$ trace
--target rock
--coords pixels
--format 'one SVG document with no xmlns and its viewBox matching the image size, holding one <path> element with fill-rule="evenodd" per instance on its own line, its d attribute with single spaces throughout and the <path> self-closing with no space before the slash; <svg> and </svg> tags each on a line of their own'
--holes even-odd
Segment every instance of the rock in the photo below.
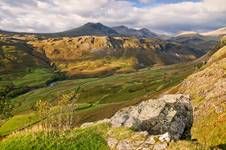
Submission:
<svg viewBox="0 0 226 150">
<path fill-rule="evenodd" d="M 123 140 L 119 142 L 116 148 L 118 150 L 135 150 L 135 146 L 134 148 L 131 142 L 126 140 Z"/>
<path fill-rule="evenodd" d="M 170 142 L 171 139 L 169 133 L 167 131 L 166 133 L 160 136 L 159 139 L 161 142 Z"/>
<path fill-rule="evenodd" d="M 162 135 L 150 135 L 145 132 L 134 132 L 133 135 L 126 137 L 122 139 L 117 139 L 117 137 L 111 137 L 111 136 L 107 138 L 107 142 L 111 150 L 151 150 L 155 149 L 158 150 L 165 149 L 170 141 L 169 140 L 169 135 L 170 134 L 166 133 Z M 142 137 L 144 138 L 141 138 Z"/>
<path fill-rule="evenodd" d="M 111 149 L 115 149 L 117 144 L 118 144 L 118 140 L 117 140 L 113 138 L 108 138 L 107 141 L 108 145 Z"/>
<path fill-rule="evenodd" d="M 155 143 L 154 137 L 153 136 L 149 136 L 144 143 L 144 144 L 149 145 L 154 145 Z"/>
<path fill-rule="evenodd" d="M 163 150 L 167 148 L 167 143 L 161 143 L 159 144 L 155 144 L 153 148 L 153 150 Z"/>
<path fill-rule="evenodd" d="M 169 138 L 175 140 L 187 138 L 190 138 L 190 131 L 193 121 L 193 114 L 192 107 L 190 101 L 190 97 L 186 95 L 178 94 L 171 95 L 166 95 L 158 99 L 153 99 L 146 101 L 142 102 L 136 106 L 132 106 L 124 108 L 119 111 L 112 117 L 110 121 L 113 127 L 118 127 L 123 126 L 131 128 L 137 131 L 147 131 L 151 135 L 159 135 L 167 133 L 167 138 L 166 135 L 160 139 L 169 141 L 168 137 Z"/>
<path fill-rule="evenodd" d="M 225 112 L 224 111 L 224 107 L 220 105 L 219 106 L 215 106 L 214 105 L 215 111 L 217 114 Z"/>
</svg>

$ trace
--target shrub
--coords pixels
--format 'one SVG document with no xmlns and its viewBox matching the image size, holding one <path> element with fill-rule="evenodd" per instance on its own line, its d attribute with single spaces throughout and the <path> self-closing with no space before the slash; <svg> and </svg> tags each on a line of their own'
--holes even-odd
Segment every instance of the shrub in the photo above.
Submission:
<svg viewBox="0 0 226 150">
<path fill-rule="evenodd" d="M 11 104 L 10 104 L 6 98 L 2 97 L 0 97 L 0 120 L 2 118 L 3 119 L 7 118 L 12 117 L 12 108 L 13 108 Z"/>
<path fill-rule="evenodd" d="M 61 97 L 59 99 L 57 106 L 54 106 L 51 110 L 49 103 L 46 101 L 44 101 L 40 100 L 36 105 L 38 116 L 39 116 L 41 120 L 42 118 L 41 125 L 44 130 L 51 131 L 65 131 L 74 128 L 77 123 L 78 119 L 74 114 L 77 108 L 77 106 L 75 102 L 76 101 L 78 96 L 75 92 L 70 92 L 72 93 L 65 94 Z"/>
<path fill-rule="evenodd" d="M 28 87 L 20 87 L 22 88 L 17 88 L 11 91 L 7 94 L 6 95 L 7 98 L 13 98 L 21 94 L 23 94 L 29 91 L 31 89 Z"/>
</svg>

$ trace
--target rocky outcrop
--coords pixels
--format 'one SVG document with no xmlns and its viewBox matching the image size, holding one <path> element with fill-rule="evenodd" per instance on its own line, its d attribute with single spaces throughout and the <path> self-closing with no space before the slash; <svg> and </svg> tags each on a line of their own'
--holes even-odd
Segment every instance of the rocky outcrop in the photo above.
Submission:
<svg viewBox="0 0 226 150">
<path fill-rule="evenodd" d="M 81 126 L 81 128 L 88 128 L 94 126 L 100 126 L 101 124 L 105 124 L 104 136 L 111 150 L 161 150 L 166 149 L 171 141 L 179 140 L 181 139 L 190 138 L 190 131 L 193 121 L 193 112 L 189 96 L 180 94 L 171 94 L 169 95 L 165 95 L 158 99 L 153 99 L 146 101 L 142 102 L 136 106 L 132 106 L 124 108 L 117 112 L 114 116 L 109 119 L 105 119 L 97 122 L 86 123 Z M 106 126 L 108 127 L 106 130 Z"/>
<path fill-rule="evenodd" d="M 192 124 L 193 120 L 192 109 L 189 96 L 184 95 L 180 94 L 174 95 L 166 95 L 159 99 L 153 100 L 153 99 L 146 101 L 142 102 L 138 105 L 125 108 L 117 112 L 111 119 L 111 123 L 113 127 L 118 127 L 123 126 L 131 128 L 137 131 L 147 131 L 151 135 L 160 135 L 165 133 L 169 133 L 169 138 L 176 140 L 183 138 L 190 138 L 190 131 Z"/>
</svg>

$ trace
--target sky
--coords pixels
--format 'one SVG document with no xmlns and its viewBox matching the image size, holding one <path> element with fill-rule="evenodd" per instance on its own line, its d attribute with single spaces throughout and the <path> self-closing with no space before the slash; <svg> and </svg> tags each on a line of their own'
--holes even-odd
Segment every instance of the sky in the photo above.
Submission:
<svg viewBox="0 0 226 150">
<path fill-rule="evenodd" d="M 40 32 L 44 33 L 64 31 L 70 29 L 78 27 L 88 22 L 92 22 L 96 23 L 99 22 L 108 26 L 114 26 L 125 25 L 131 28 L 147 28 L 152 31 L 159 33 L 178 33 L 184 31 L 194 31 L 201 32 L 213 30 L 222 27 L 226 26 L 226 0 L 0 0 L 0 29 L 9 31 L 28 32 Z"/>
</svg>

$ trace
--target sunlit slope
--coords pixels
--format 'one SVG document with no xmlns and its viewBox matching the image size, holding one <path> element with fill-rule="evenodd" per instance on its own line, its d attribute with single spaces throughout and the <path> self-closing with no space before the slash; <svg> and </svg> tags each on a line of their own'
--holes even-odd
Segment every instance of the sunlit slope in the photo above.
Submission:
<svg viewBox="0 0 226 150">
<path fill-rule="evenodd" d="M 226 88 L 226 46 L 222 46 L 223 41 L 222 39 L 220 43 L 222 48 L 216 51 L 209 59 L 206 65 L 198 72 L 188 77 L 179 87 L 179 93 L 185 93 L 191 95 L 194 108 L 195 117 L 195 121 L 193 127 L 193 138 L 195 138 L 203 144 L 211 146 L 216 146 L 225 147 L 226 141 L 226 137 L 225 133 L 226 129 L 225 123 L 226 119 Z"/>
<path fill-rule="evenodd" d="M 202 55 L 197 51 L 191 48 L 185 47 L 179 44 L 165 42 L 157 39 L 141 39 L 130 37 L 111 37 L 103 36 L 99 37 L 95 36 L 81 36 L 83 37 L 70 38 L 54 39 L 50 39 L 39 41 L 34 41 L 30 43 L 37 51 L 44 54 L 56 65 L 58 69 L 70 76 L 81 77 L 90 77 L 118 73 L 124 73 L 134 71 L 135 69 L 142 68 L 155 65 L 165 65 L 184 62 L 190 61 L 197 58 Z"/>
</svg>

